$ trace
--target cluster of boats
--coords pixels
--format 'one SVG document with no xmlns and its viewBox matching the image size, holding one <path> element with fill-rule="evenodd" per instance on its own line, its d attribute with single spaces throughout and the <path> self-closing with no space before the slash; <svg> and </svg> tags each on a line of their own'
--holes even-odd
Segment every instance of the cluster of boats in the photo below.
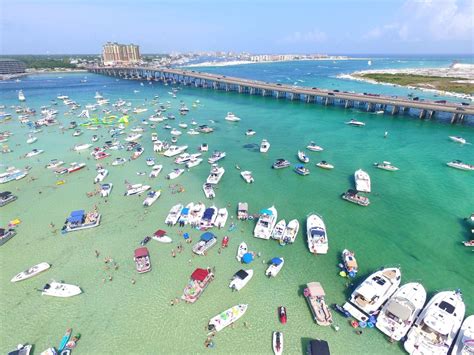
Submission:
<svg viewBox="0 0 474 355">
<path fill-rule="evenodd" d="M 178 204 L 172 207 L 165 220 L 165 224 L 172 226 L 178 224 L 182 227 L 188 225 L 199 228 L 202 230 L 206 230 L 214 227 L 221 228 L 225 227 L 229 215 L 227 208 L 220 208 L 220 209 L 213 205 L 207 208 L 202 202 L 196 203 L 191 202 L 186 205 Z"/>
</svg>

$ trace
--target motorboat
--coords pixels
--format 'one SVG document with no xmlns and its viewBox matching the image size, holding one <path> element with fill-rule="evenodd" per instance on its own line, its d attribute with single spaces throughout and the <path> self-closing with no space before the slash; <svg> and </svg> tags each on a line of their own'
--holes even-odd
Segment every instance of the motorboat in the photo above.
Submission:
<svg viewBox="0 0 474 355">
<path fill-rule="evenodd" d="M 192 227 L 196 227 L 199 226 L 202 217 L 204 213 L 206 208 L 204 204 L 200 202 L 197 203 L 193 205 L 195 206 L 191 209 L 190 214 L 188 218 L 188 222 Z"/>
<path fill-rule="evenodd" d="M 103 181 L 108 174 L 108 170 L 103 168 L 98 170 L 98 173 L 94 180 L 94 183 L 98 183 Z"/>
<path fill-rule="evenodd" d="M 199 149 L 198 150 L 202 152 L 207 152 L 209 148 L 207 143 L 202 143 L 199 147 Z"/>
<path fill-rule="evenodd" d="M 270 148 L 270 143 L 265 139 L 263 139 L 260 145 L 260 152 L 263 153 L 267 153 Z"/>
<path fill-rule="evenodd" d="M 75 145 L 73 149 L 76 151 L 81 151 L 89 149 L 92 145 L 93 144 L 86 143 L 84 144 L 79 144 Z"/>
<path fill-rule="evenodd" d="M 43 262 L 38 264 L 31 267 L 24 271 L 19 273 L 11 279 L 12 284 L 13 283 L 25 280 L 35 276 L 42 272 L 47 271 L 50 267 L 49 263 Z"/>
<path fill-rule="evenodd" d="M 232 324 L 243 316 L 248 308 L 248 304 L 238 304 L 220 313 L 214 317 L 209 321 L 208 326 L 209 331 L 214 331 L 218 332 L 228 326 Z"/>
<path fill-rule="evenodd" d="M 253 272 L 254 273 L 252 269 L 246 270 L 241 269 L 234 274 L 229 285 L 229 287 L 233 290 L 239 291 L 244 287 L 246 286 L 253 276 Z"/>
<path fill-rule="evenodd" d="M 342 198 L 347 201 L 357 204 L 361 206 L 367 206 L 371 203 L 370 202 L 369 198 L 366 197 L 358 194 L 358 191 L 351 189 L 348 190 L 348 191 L 342 194 L 341 195 Z"/>
<path fill-rule="evenodd" d="M 33 149 L 32 151 L 25 154 L 25 157 L 28 158 L 36 156 L 43 153 L 44 151 L 45 150 L 37 149 Z"/>
<path fill-rule="evenodd" d="M 213 199 L 215 196 L 215 192 L 212 184 L 206 183 L 204 183 L 203 186 L 203 190 L 206 197 L 206 198 L 211 199 Z"/>
<path fill-rule="evenodd" d="M 270 264 L 266 270 L 265 273 L 266 276 L 271 277 L 276 277 L 281 270 L 284 264 L 284 258 L 280 257 L 275 257 L 270 260 Z"/>
<path fill-rule="evenodd" d="M 246 243 L 245 242 L 241 242 L 237 250 L 236 258 L 240 263 L 244 254 L 248 253 L 248 247 Z"/>
<path fill-rule="evenodd" d="M 152 187 L 148 185 L 138 184 L 129 184 L 124 194 L 124 196 L 130 196 L 143 193 L 151 188 Z"/>
<path fill-rule="evenodd" d="M 309 163 L 310 160 L 308 156 L 302 151 L 298 151 L 297 155 L 299 160 L 303 163 Z"/>
<path fill-rule="evenodd" d="M 208 161 L 210 164 L 214 164 L 224 158 L 225 158 L 226 154 L 225 152 L 215 151 L 214 151 L 212 155 L 208 160 Z"/>
<path fill-rule="evenodd" d="M 280 239 L 280 245 L 283 245 L 290 244 L 294 243 L 298 233 L 299 229 L 299 221 L 296 219 L 292 219 L 294 220 L 289 221 L 284 231 L 283 235 Z"/>
<path fill-rule="evenodd" d="M 11 191 L 2 191 L 4 192 L 0 192 L 0 207 L 6 206 L 8 204 L 16 200 L 17 200 L 18 197 L 10 192 Z"/>
<path fill-rule="evenodd" d="M 148 207 L 152 205 L 160 196 L 161 194 L 161 190 L 152 190 L 147 193 L 147 197 L 145 199 L 143 203 L 143 206 Z"/>
<path fill-rule="evenodd" d="M 203 229 L 207 229 L 212 227 L 217 216 L 217 207 L 213 206 L 208 207 L 210 208 L 206 208 L 200 222 L 200 228 Z"/>
<path fill-rule="evenodd" d="M 374 163 L 374 165 L 375 167 L 383 170 L 392 171 L 398 171 L 399 169 L 399 168 L 393 165 L 389 162 L 388 161 L 384 161 L 381 163 Z"/>
<path fill-rule="evenodd" d="M 321 168 L 324 169 L 333 169 L 334 167 L 335 166 L 331 164 L 326 161 L 322 160 L 324 161 L 322 161 L 316 164 L 316 166 Z"/>
<path fill-rule="evenodd" d="M 458 290 L 456 291 L 446 291 L 440 292 L 434 295 L 422 311 L 409 331 L 404 346 L 405 350 L 410 354 L 447 354 L 456 337 L 456 335 L 461 327 L 465 313 L 465 304 L 462 298 L 462 293 Z"/>
<path fill-rule="evenodd" d="M 361 169 L 359 169 L 354 173 L 354 177 L 356 189 L 357 191 L 362 192 L 370 193 L 371 191 L 371 182 L 369 174 Z"/>
<path fill-rule="evenodd" d="M 194 129 L 189 129 L 187 132 L 188 135 L 199 135 L 200 133 Z"/>
<path fill-rule="evenodd" d="M 472 355 L 474 352 L 474 314 L 466 318 L 462 324 L 458 336 L 451 353 L 453 355 Z"/>
<path fill-rule="evenodd" d="M 29 355 L 33 346 L 30 344 L 18 344 L 15 350 L 9 352 L 7 355 Z M 55 355 L 54 353 L 53 355 Z"/>
<path fill-rule="evenodd" d="M 29 135 L 28 139 L 27 139 L 26 143 L 29 144 L 35 143 L 38 139 L 38 138 L 32 135 Z"/>
<path fill-rule="evenodd" d="M 290 166 L 292 164 L 287 160 L 282 158 L 278 158 L 273 164 L 272 167 L 274 169 L 280 169 L 285 168 Z"/>
<path fill-rule="evenodd" d="M 182 122 L 177 125 L 182 128 L 186 128 L 189 126 L 185 123 L 182 123 Z"/>
<path fill-rule="evenodd" d="M 456 136 L 449 136 L 449 138 L 453 141 L 458 143 L 465 144 L 467 143 L 466 139 L 462 138 L 464 137 Z"/>
<path fill-rule="evenodd" d="M 349 120 L 351 121 L 345 122 L 346 125 L 353 125 L 351 126 L 361 127 L 365 126 L 365 123 L 364 122 L 353 119 Z"/>
<path fill-rule="evenodd" d="M 169 146 L 169 148 L 162 154 L 166 157 L 170 157 L 181 154 L 182 153 L 187 150 L 188 146 L 179 146 L 171 145 L 173 146 Z"/>
<path fill-rule="evenodd" d="M 275 355 L 279 355 L 283 354 L 284 347 L 283 334 L 284 333 L 276 331 L 272 333 L 272 345 L 273 351 Z"/>
<path fill-rule="evenodd" d="M 279 241 L 282 238 L 286 228 L 286 222 L 284 218 L 277 223 L 276 224 L 272 232 L 271 238 Z"/>
<path fill-rule="evenodd" d="M 205 269 L 201 268 L 197 268 L 191 275 L 187 285 L 186 286 L 181 297 L 185 302 L 189 303 L 193 303 L 197 301 L 200 297 L 209 284 L 214 280 L 214 274 L 210 268 Z"/>
<path fill-rule="evenodd" d="M 18 95 L 18 99 L 21 103 L 22 102 L 26 101 L 26 98 L 22 90 L 19 90 Z"/>
<path fill-rule="evenodd" d="M 64 161 L 63 161 L 56 159 L 52 159 L 46 166 L 46 168 L 51 169 L 57 168 L 63 165 L 64 165 Z"/>
<path fill-rule="evenodd" d="M 237 219 L 240 220 L 246 220 L 249 218 L 248 207 L 248 203 L 244 202 L 240 202 L 238 203 L 237 212 Z"/>
<path fill-rule="evenodd" d="M 110 154 L 100 149 L 97 150 L 97 147 L 91 154 L 91 156 L 93 156 L 95 160 L 99 160 L 104 159 L 110 156 Z"/>
<path fill-rule="evenodd" d="M 111 183 L 104 183 L 106 184 L 101 184 L 100 191 L 101 196 L 104 197 L 108 197 L 110 194 L 113 187 L 113 184 Z"/>
<path fill-rule="evenodd" d="M 167 175 L 166 179 L 172 180 L 177 178 L 182 175 L 185 171 L 184 169 L 180 169 L 176 168 L 177 169 L 173 169 L 173 171 Z"/>
<path fill-rule="evenodd" d="M 310 174 L 310 170 L 303 165 L 296 165 L 294 171 L 299 175 L 305 176 Z"/>
<path fill-rule="evenodd" d="M 152 239 L 162 243 L 167 243 L 165 244 L 172 243 L 172 239 L 166 234 L 166 231 L 160 229 L 160 230 L 155 231 L 152 237 Z"/>
<path fill-rule="evenodd" d="M 464 246 L 469 247 L 474 247 L 474 238 L 473 240 L 465 241 L 462 242 Z"/>
<path fill-rule="evenodd" d="M 316 143 L 314 143 L 313 141 L 309 143 L 306 148 L 311 151 L 323 151 L 324 149 L 320 146 L 316 145 Z"/>
<path fill-rule="evenodd" d="M 17 234 L 15 229 L 13 228 L 3 229 L 5 228 L 0 228 L 0 246 L 4 244 L 9 240 L 15 236 Z"/>
<path fill-rule="evenodd" d="M 244 180 L 248 183 L 253 183 L 254 181 L 254 177 L 253 179 L 252 172 L 250 171 L 242 171 L 240 174 Z"/>
<path fill-rule="evenodd" d="M 382 268 L 369 276 L 353 291 L 348 302 L 343 305 L 344 310 L 348 311 L 353 317 L 360 321 L 368 322 L 380 309 L 385 302 L 395 293 L 399 286 L 401 281 L 401 272 L 399 268 Z"/>
<path fill-rule="evenodd" d="M 196 254 L 199 255 L 205 255 L 209 249 L 215 245 L 217 241 L 216 237 L 213 233 L 209 232 L 204 232 L 201 236 L 199 241 L 192 247 L 192 251 Z"/>
<path fill-rule="evenodd" d="M 76 210 L 71 212 L 69 217 L 67 218 L 63 227 L 61 231 L 63 234 L 69 232 L 77 231 L 87 229 L 94 228 L 100 225 L 101 215 L 96 211 L 87 212 L 87 213 L 83 210 Z"/>
<path fill-rule="evenodd" d="M 247 135 L 245 136 L 252 136 L 256 134 L 256 132 L 252 129 L 248 129 L 245 134 Z"/>
<path fill-rule="evenodd" d="M 179 136 L 183 133 L 175 128 L 173 128 L 170 132 L 171 135 L 175 136 Z"/>
<path fill-rule="evenodd" d="M 194 157 L 195 158 L 191 158 L 186 164 L 186 168 L 188 168 L 188 169 L 199 165 L 203 160 L 204 159 L 200 158 Z"/>
<path fill-rule="evenodd" d="M 163 167 L 160 163 L 160 165 L 155 165 L 153 166 L 151 171 L 149 175 L 150 178 L 156 178 L 162 170 Z"/>
<path fill-rule="evenodd" d="M 141 248 L 137 248 L 134 252 L 134 259 L 137 273 L 145 273 L 151 271 L 151 265 L 148 248 L 144 247 L 139 247 Z"/>
<path fill-rule="evenodd" d="M 287 320 L 287 314 L 286 307 L 282 306 L 278 307 L 278 315 L 279 319 L 282 324 L 286 324 Z"/>
<path fill-rule="evenodd" d="M 137 146 L 131 157 L 132 160 L 135 160 L 143 154 L 144 150 L 144 148 L 140 146 Z"/>
<path fill-rule="evenodd" d="M 225 116 L 225 120 L 232 122 L 236 122 L 240 121 L 240 118 L 234 115 L 232 112 L 228 112 L 226 118 Z"/>
<path fill-rule="evenodd" d="M 325 301 L 325 292 L 320 282 L 311 282 L 306 285 L 303 293 L 307 301 L 312 313 L 313 317 L 317 324 L 323 326 L 327 326 L 331 325 L 333 321 L 332 314 L 329 307 Z"/>
<path fill-rule="evenodd" d="M 273 230 L 277 221 L 278 216 L 277 211 L 274 206 L 269 208 L 261 211 L 261 214 L 258 220 L 254 230 L 254 237 L 264 239 L 270 239 Z"/>
<path fill-rule="evenodd" d="M 198 131 L 202 133 L 211 133 L 215 130 L 213 128 L 206 125 L 201 125 L 198 127 Z"/>
<path fill-rule="evenodd" d="M 79 129 L 78 129 L 74 131 L 73 134 L 74 137 L 77 137 L 83 134 L 83 132 Z"/>
<path fill-rule="evenodd" d="M 474 165 L 471 165 L 463 162 L 459 160 L 455 160 L 450 162 L 449 162 L 446 164 L 450 167 L 461 170 L 470 171 L 474 171 Z"/>
<path fill-rule="evenodd" d="M 112 163 L 113 166 L 117 166 L 125 164 L 128 161 L 125 158 L 121 157 L 117 157 Z"/>
<path fill-rule="evenodd" d="M 146 158 L 146 165 L 149 166 L 154 166 L 155 164 L 155 160 L 152 158 Z"/>
<path fill-rule="evenodd" d="M 347 249 L 342 250 L 342 257 L 344 270 L 346 273 L 350 278 L 354 278 L 357 274 L 358 270 L 358 266 L 357 261 L 355 257 L 355 253 Z"/>
<path fill-rule="evenodd" d="M 426 301 L 427 293 L 423 286 L 419 283 L 415 282 L 411 282 L 401 286 L 385 304 L 382 308 L 377 318 L 376 327 L 391 339 L 398 341 L 402 339 L 407 333 L 415 320 L 421 311 Z"/>
<path fill-rule="evenodd" d="M 9 167 L 5 172 L 5 173 L 0 174 L 0 183 L 6 183 L 15 180 L 19 180 L 23 178 L 27 175 L 28 175 L 28 171 L 15 168 L 16 167 Z"/>
<path fill-rule="evenodd" d="M 126 142 L 134 142 L 138 140 L 142 137 L 142 134 L 140 133 L 132 133 L 134 134 L 129 134 L 125 139 Z"/>
<path fill-rule="evenodd" d="M 185 164 L 200 157 L 201 155 L 201 153 L 197 153 L 193 154 L 183 153 L 175 159 L 175 163 L 178 164 Z"/>
<path fill-rule="evenodd" d="M 53 281 L 48 283 L 43 287 L 42 291 L 42 295 L 48 296 L 59 297 L 63 298 L 72 297 L 78 295 L 82 293 L 82 291 L 79 286 L 73 285 Z"/>
<path fill-rule="evenodd" d="M 181 214 L 181 212 L 184 206 L 181 204 L 177 204 L 170 209 L 170 211 L 165 220 L 165 224 L 171 226 L 175 225 L 178 221 L 179 218 Z"/>
<path fill-rule="evenodd" d="M 219 167 L 217 164 L 213 164 L 211 168 L 210 173 L 206 181 L 209 184 L 214 184 L 212 185 L 218 184 L 225 172 L 225 170 L 223 167 Z"/>
<path fill-rule="evenodd" d="M 144 128 L 142 127 L 134 127 L 130 129 L 131 132 L 136 133 L 140 133 L 144 132 Z"/>
<path fill-rule="evenodd" d="M 93 141 L 91 142 L 96 142 L 100 139 L 99 138 L 97 135 L 93 135 L 91 140 Z"/>
<path fill-rule="evenodd" d="M 313 214 L 308 216 L 306 221 L 307 227 L 307 241 L 308 247 L 311 253 L 316 254 L 327 254 L 328 250 L 328 238 L 325 224 L 321 216 Z"/>
<path fill-rule="evenodd" d="M 146 108 L 137 108 L 133 109 L 132 113 L 137 114 L 143 113 L 148 111 L 148 109 Z"/>
<path fill-rule="evenodd" d="M 217 215 L 213 223 L 214 225 L 215 226 L 220 229 L 220 228 L 224 227 L 228 218 L 228 212 L 226 208 L 220 208 L 217 213 Z"/>
</svg>

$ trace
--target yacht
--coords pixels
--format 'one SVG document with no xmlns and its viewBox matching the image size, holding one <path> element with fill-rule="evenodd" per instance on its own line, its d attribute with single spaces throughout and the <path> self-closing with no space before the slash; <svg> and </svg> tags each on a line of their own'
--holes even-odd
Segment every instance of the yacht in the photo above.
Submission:
<svg viewBox="0 0 474 355">
<path fill-rule="evenodd" d="M 252 277 L 253 277 L 253 273 L 254 273 L 252 269 L 246 270 L 240 269 L 242 270 L 240 270 L 234 274 L 229 285 L 229 287 L 233 290 L 239 291 L 244 287 L 245 287 Z"/>
<path fill-rule="evenodd" d="M 9 167 L 5 172 L 0 174 L 0 184 L 2 183 L 6 183 L 15 180 L 19 180 L 23 178 L 27 175 L 28 175 L 28 171 L 26 170 L 21 170 L 13 167 Z"/>
<path fill-rule="evenodd" d="M 355 318 L 360 321 L 368 322 L 380 309 L 385 302 L 395 293 L 399 286 L 401 281 L 401 272 L 399 268 L 384 268 L 372 274 L 361 283 L 352 293 L 348 302 L 343 305 L 344 310 L 348 312 Z"/>
<path fill-rule="evenodd" d="M 397 341 L 401 340 L 407 333 L 415 320 L 421 311 L 426 301 L 427 294 L 425 289 L 420 283 L 412 282 L 413 283 L 408 283 L 400 287 L 382 308 L 377 318 L 376 327 L 391 339 Z"/>
<path fill-rule="evenodd" d="M 324 161 L 324 160 L 320 162 L 315 165 L 323 169 L 327 169 L 329 170 L 334 168 L 334 165 L 331 164 L 326 161 Z"/>
<path fill-rule="evenodd" d="M 474 169 L 474 165 L 471 165 L 463 162 L 459 160 L 456 160 L 449 162 L 446 164 L 450 167 L 461 170 L 469 171 L 473 171 Z"/>
<path fill-rule="evenodd" d="M 254 230 L 254 237 L 267 240 L 270 239 L 272 233 L 276 223 L 277 223 L 277 218 L 278 216 L 277 211 L 274 206 L 269 208 L 261 211 L 261 214 L 258 220 Z"/>
<path fill-rule="evenodd" d="M 282 158 L 279 158 L 273 163 L 272 168 L 275 169 L 280 169 L 285 168 L 290 166 L 292 164 L 289 161 Z"/>
<path fill-rule="evenodd" d="M 393 165 L 389 162 L 388 161 L 384 161 L 381 163 L 374 163 L 374 165 L 375 167 L 383 170 L 392 171 L 398 171 L 399 169 L 399 168 Z"/>
<path fill-rule="evenodd" d="M 404 346 L 405 350 L 410 354 L 447 354 L 462 324 L 465 312 L 465 305 L 462 298 L 462 294 L 458 291 L 448 291 L 440 292 L 434 295 L 423 310 L 408 333 Z"/>
<path fill-rule="evenodd" d="M 312 214 L 307 217 L 307 241 L 308 247 L 311 253 L 316 254 L 327 254 L 328 250 L 328 238 L 325 224 L 323 220 L 320 216 L 316 214 Z"/>
<path fill-rule="evenodd" d="M 350 202 L 366 207 L 370 204 L 370 200 L 366 197 L 358 194 L 358 191 L 350 189 L 348 191 L 342 194 L 341 195 L 342 198 L 347 201 Z"/>
<path fill-rule="evenodd" d="M 317 145 L 313 141 L 309 143 L 306 148 L 311 151 L 321 151 L 325 150 L 321 147 Z"/>
<path fill-rule="evenodd" d="M 212 155 L 208 160 L 209 163 L 214 164 L 220 160 L 226 157 L 226 152 L 214 151 Z"/>
<path fill-rule="evenodd" d="M 261 153 L 265 153 L 268 152 L 268 151 L 270 147 L 270 143 L 265 139 L 263 139 L 260 145 L 260 151 Z"/>
<path fill-rule="evenodd" d="M 215 235 L 209 232 L 204 232 L 201 236 L 199 241 L 192 247 L 192 251 L 196 254 L 199 255 L 205 255 L 209 249 L 213 247 L 216 243 L 217 239 Z"/>
<path fill-rule="evenodd" d="M 309 161 L 310 161 L 308 156 L 306 156 L 306 154 L 302 151 L 298 151 L 297 155 L 299 160 L 303 163 L 309 163 Z"/>
<path fill-rule="evenodd" d="M 0 192 L 0 207 L 2 207 L 16 200 L 17 200 L 17 196 L 8 191 L 3 191 L 5 192 Z"/>
<path fill-rule="evenodd" d="M 345 124 L 354 126 L 358 127 L 362 127 L 365 126 L 365 123 L 354 119 L 349 120 L 351 121 L 345 122 Z"/>
<path fill-rule="evenodd" d="M 449 138 L 453 141 L 458 143 L 465 144 L 467 143 L 466 139 L 462 138 L 464 137 L 456 136 L 449 136 Z"/>
<path fill-rule="evenodd" d="M 319 325 L 324 326 L 328 326 L 332 324 L 333 320 L 332 315 L 328 306 L 325 301 L 325 292 L 322 286 L 319 282 L 311 282 L 306 285 L 303 293 L 305 297 L 312 312 L 313 318 L 317 323 Z"/>
<path fill-rule="evenodd" d="M 254 181 L 254 177 L 253 179 L 252 172 L 250 171 L 242 171 L 240 174 L 244 180 L 248 183 L 253 183 Z"/>
<path fill-rule="evenodd" d="M 294 219 L 290 221 L 289 221 L 286 227 L 282 237 L 280 240 L 280 245 L 292 244 L 295 240 L 299 230 L 299 224 L 298 220 Z"/>
<path fill-rule="evenodd" d="M 127 188 L 126 193 L 125 191 L 124 196 L 129 196 L 137 194 L 141 194 L 141 193 L 146 191 L 150 189 L 152 187 L 148 185 L 138 184 L 134 184 L 132 185 L 128 185 Z"/>
<path fill-rule="evenodd" d="M 174 168 L 172 172 L 168 174 L 166 178 L 170 180 L 175 179 L 182 175 L 185 171 L 184 169 L 180 169 L 176 168 L 175 170 Z"/>
<path fill-rule="evenodd" d="M 177 204 L 170 209 L 170 211 L 165 220 L 165 224 L 171 226 L 175 225 L 178 221 L 178 220 L 181 215 L 181 211 L 183 210 L 184 206 L 181 204 Z"/>
<path fill-rule="evenodd" d="M 225 120 L 229 121 L 234 122 L 240 121 L 240 118 L 236 116 L 231 112 L 228 112 L 226 118 L 225 116 Z"/>
<path fill-rule="evenodd" d="M 357 191 L 362 192 L 370 193 L 371 191 L 371 182 L 369 174 L 361 169 L 359 169 L 354 173 L 354 177 L 356 189 Z"/>
<path fill-rule="evenodd" d="M 219 167 L 217 164 L 213 164 L 211 168 L 210 173 L 206 181 L 208 185 L 209 184 L 214 184 L 212 185 L 218 184 L 225 172 L 225 170 L 223 167 Z"/>
<path fill-rule="evenodd" d="M 214 331 L 218 332 L 228 326 L 232 324 L 244 315 L 248 307 L 248 304 L 239 304 L 232 307 L 225 311 L 221 312 L 210 320 L 208 326 L 209 331 Z"/>
<path fill-rule="evenodd" d="M 147 197 L 145 199 L 143 203 L 143 206 L 148 207 L 152 205 L 160 196 L 161 194 L 161 190 L 156 190 L 158 191 L 152 190 L 147 193 Z"/>
<path fill-rule="evenodd" d="M 173 146 L 169 146 L 169 148 L 162 154 L 166 157 L 172 157 L 181 154 L 187 150 L 188 146 L 184 145 L 185 146 L 179 146 L 171 145 Z"/>
<path fill-rule="evenodd" d="M 42 295 L 58 297 L 64 298 L 71 297 L 78 295 L 82 293 L 82 291 L 79 286 L 62 283 L 53 281 L 45 285 L 42 290 Z"/>
<path fill-rule="evenodd" d="M 470 355 L 474 354 L 474 314 L 466 318 L 463 323 L 460 330 L 455 344 L 452 350 L 451 355 Z"/>
<path fill-rule="evenodd" d="M 204 183 L 203 186 L 203 190 L 205 194 L 206 198 L 211 199 L 213 199 L 215 196 L 215 192 L 212 184 L 206 183 Z"/>
<path fill-rule="evenodd" d="M 18 97 L 19 101 L 22 102 L 26 101 L 26 98 L 22 90 L 19 90 Z"/>
<path fill-rule="evenodd" d="M 101 184 L 100 191 L 101 196 L 104 197 L 108 197 L 110 194 L 113 187 L 113 184 L 111 183 L 104 183 L 106 184 Z"/>
<path fill-rule="evenodd" d="M 281 270 L 284 264 L 284 258 L 281 257 L 271 258 L 269 267 L 266 269 L 265 274 L 266 276 L 271 277 L 276 277 Z"/>
</svg>

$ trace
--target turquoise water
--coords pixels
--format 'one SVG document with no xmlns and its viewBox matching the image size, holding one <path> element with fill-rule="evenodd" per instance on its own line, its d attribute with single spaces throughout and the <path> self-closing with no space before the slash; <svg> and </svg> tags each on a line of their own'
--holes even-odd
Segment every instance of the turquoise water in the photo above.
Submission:
<svg viewBox="0 0 474 355">
<path fill-rule="evenodd" d="M 334 315 L 340 331 L 316 326 L 300 290 L 309 281 L 320 281 L 325 287 L 328 303 L 343 303 L 350 292 L 346 287 L 347 280 L 338 276 L 341 250 L 348 248 L 355 251 L 361 269 L 355 284 L 380 266 L 402 266 L 402 283 L 420 280 L 431 295 L 438 290 L 462 288 L 467 306 L 467 314 L 472 314 L 474 306 L 474 282 L 471 271 L 472 251 L 460 244 L 470 236 L 462 218 L 473 212 L 472 173 L 449 169 L 445 164 L 453 158 L 473 162 L 473 145 L 457 145 L 448 139 L 448 135 L 460 135 L 474 142 L 472 127 L 366 113 L 350 110 L 184 87 L 173 100 L 167 93 L 171 89 L 158 84 L 142 86 L 138 83 L 88 74 L 33 76 L 19 82 L 0 83 L 1 105 L 17 105 L 16 90 L 23 89 L 31 107 L 46 105 L 59 94 L 68 95 L 82 105 L 93 102 L 94 92 L 99 91 L 112 102 L 121 97 L 137 106 L 143 104 L 150 108 L 148 112 L 132 116 L 131 127 L 151 114 L 150 102 L 155 94 L 164 102 L 170 99 L 176 119 L 171 125 L 193 120 L 216 127 L 213 135 L 181 136 L 178 144 L 188 144 L 192 153 L 203 142 L 228 154 L 221 164 L 227 169 L 212 203 L 219 207 L 227 206 L 233 216 L 239 200 L 248 202 L 252 213 L 275 204 L 280 218 L 299 219 L 302 228 L 307 213 L 321 213 L 327 225 L 330 246 L 328 255 L 315 257 L 309 253 L 301 230 L 294 245 L 281 247 L 274 242 L 252 238 L 253 222 L 238 222 L 235 232 L 215 231 L 220 241 L 225 234 L 230 237 L 230 246 L 219 254 L 217 246 L 205 257 L 192 256 L 190 245 L 183 242 L 179 232 L 187 231 L 196 241 L 201 233 L 188 228 L 164 228 L 164 218 L 175 203 L 206 202 L 201 187 L 209 172 L 209 164 L 205 162 L 170 183 L 183 185 L 185 192 L 174 195 L 164 177 L 174 166 L 172 160 L 153 154 L 149 127 L 141 141 L 146 150 L 141 158 L 119 167 L 110 166 L 113 158 L 130 156 L 127 151 L 112 151 L 112 157 L 100 162 L 107 165 L 114 188 L 107 202 L 99 197 L 88 198 L 86 194 L 94 189 L 95 163 L 88 154 L 70 151 L 74 144 L 90 142 L 92 134 L 101 134 L 100 144 L 109 138 L 105 128 L 74 138 L 71 130 L 61 134 L 58 126 L 44 128 L 34 146 L 46 152 L 33 159 L 19 158 L 33 148 L 26 141 L 28 130 L 14 119 L 0 125 L 0 129 L 14 132 L 8 144 L 15 152 L 1 156 L 1 165 L 33 166 L 28 178 L 0 186 L 17 194 L 20 199 L 0 209 L 0 226 L 17 217 L 22 220 L 17 236 L 1 247 L 1 325 L 0 351 L 6 352 L 22 341 L 35 344 L 35 353 L 58 344 L 67 327 L 82 335 L 75 352 L 86 354 L 111 353 L 271 353 L 271 332 L 278 329 L 285 334 L 285 353 L 300 354 L 309 337 L 327 339 L 333 354 L 402 354 L 402 345 L 390 344 L 378 330 L 366 330 L 358 337 L 344 318 Z M 170 300 L 180 295 L 195 267 L 216 266 L 216 279 L 195 304 L 170 306 Z M 225 329 L 214 338 L 215 349 L 204 349 L 207 322 L 213 316 L 237 303 L 249 303 L 249 310 L 233 329 Z M 250 249 L 263 255 L 251 265 L 256 275 L 242 291 L 233 293 L 228 287 L 229 278 L 242 266 L 234 259 L 240 241 L 246 241 Z M 95 229 L 63 235 L 55 233 L 72 209 L 92 209 L 95 204 L 103 216 L 101 226 Z M 160 227 L 166 229 L 176 243 L 165 245 L 152 241 L 148 244 L 153 271 L 139 276 L 134 269 L 133 251 L 144 237 Z M 363 208 L 345 202 L 338 196 L 353 185 L 352 174 L 359 168 L 366 170 L 372 177 L 371 206 Z M 269 168 L 276 158 L 284 157 L 295 163 L 297 150 L 305 147 L 312 139 L 326 149 L 322 152 L 309 152 L 311 175 L 300 177 L 288 169 L 276 171 Z M 144 197 L 123 197 L 125 179 L 133 183 L 148 183 L 163 190 L 162 196 L 146 213 L 141 204 Z M 79 285 L 85 293 L 70 299 L 47 298 L 35 291 L 51 279 Z M 56 186 L 56 176 L 43 166 L 52 158 L 87 163 L 88 169 L 66 176 L 64 185 Z M 50 270 L 31 279 L 14 285 L 8 281 L 17 273 L 44 260 L 53 265 Z M 264 278 L 265 261 L 280 255 L 287 261 L 276 279 Z M 144 158 L 152 156 L 165 168 L 156 180 L 135 174 L 139 171 L 149 171 Z M 394 173 L 375 169 L 371 164 L 387 159 L 401 169 Z M 235 164 L 254 173 L 255 183 L 248 186 L 241 178 Z M 262 154 L 247 145 L 260 143 L 263 137 L 271 142 L 270 152 Z M 289 319 L 286 325 L 279 324 L 276 312 L 279 305 L 287 306 Z M 360 130 L 343 124 L 352 117 L 362 120 L 368 125 Z M 318 169 L 313 164 L 324 159 L 336 165 L 333 171 Z M 192 111 L 182 118 L 176 113 L 182 99 Z M 106 270 L 102 259 L 111 256 L 120 268 Z M 229 123 L 223 119 L 229 110 L 243 119 L 238 123 Z M 171 252 L 180 241 L 185 250 L 174 259 Z M 169 133 L 160 124 L 156 129 L 161 139 L 169 139 Z M 59 114 L 59 119 L 65 126 L 76 117 Z M 243 134 L 251 127 L 258 133 L 252 138 Z M 200 107 L 190 108 L 194 100 L 200 100 Z M 86 75 L 88 83 L 79 82 Z M 60 102 L 58 109 L 66 111 Z"/>
</svg>

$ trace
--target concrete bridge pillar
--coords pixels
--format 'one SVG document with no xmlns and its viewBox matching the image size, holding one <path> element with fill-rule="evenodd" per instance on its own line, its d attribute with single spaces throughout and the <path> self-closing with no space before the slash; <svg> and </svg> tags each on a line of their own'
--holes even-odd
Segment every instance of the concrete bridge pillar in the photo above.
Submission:
<svg viewBox="0 0 474 355">
<path fill-rule="evenodd" d="M 434 118 L 436 112 L 434 111 L 428 111 L 428 119 L 432 120 L 430 119 Z"/>
<path fill-rule="evenodd" d="M 326 107 L 329 103 L 329 97 L 325 97 L 324 102 L 324 104 Z"/>
<path fill-rule="evenodd" d="M 250 88 L 249 93 L 250 95 L 254 95 L 255 93 L 255 88 L 251 87 Z"/>
<path fill-rule="evenodd" d="M 399 112 L 399 108 L 400 110 L 399 106 L 393 106 L 391 113 L 393 115 L 397 115 Z"/>
<path fill-rule="evenodd" d="M 344 106 L 346 109 L 349 108 L 353 107 L 354 106 L 354 102 L 350 100 L 346 100 Z"/>
<path fill-rule="evenodd" d="M 419 118 L 422 119 L 424 119 L 426 117 L 427 111 L 424 109 L 422 109 L 419 114 Z"/>
<path fill-rule="evenodd" d="M 240 93 L 244 92 L 243 91 L 243 89 L 241 85 L 238 85 L 237 87 L 237 91 Z"/>
<path fill-rule="evenodd" d="M 453 124 L 457 123 L 459 116 L 457 113 L 453 113 L 451 120 L 451 124 Z"/>
<path fill-rule="evenodd" d="M 311 95 L 307 95 L 306 98 L 306 102 L 309 103 L 315 102 L 315 96 Z"/>
<path fill-rule="evenodd" d="M 367 103 L 367 112 L 373 112 L 374 110 L 374 106 L 376 106 L 372 103 Z"/>
</svg>

